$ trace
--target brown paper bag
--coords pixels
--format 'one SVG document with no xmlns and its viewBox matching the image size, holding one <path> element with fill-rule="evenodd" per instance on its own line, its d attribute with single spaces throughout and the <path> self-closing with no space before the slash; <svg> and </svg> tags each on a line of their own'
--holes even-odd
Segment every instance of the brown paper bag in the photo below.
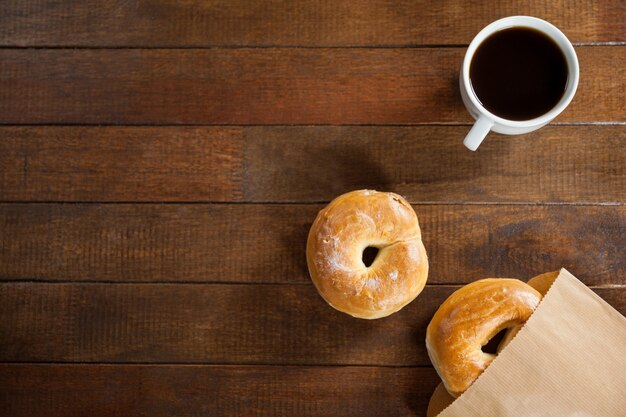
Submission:
<svg viewBox="0 0 626 417">
<path fill-rule="evenodd" d="M 626 417 L 626 318 L 609 305 L 566 270 L 562 269 L 559 275 L 537 309 L 522 329 L 470 388 L 455 400 L 440 385 L 434 393 L 429 406 L 428 416 L 451 417 L 553 416 L 600 417 Z"/>
</svg>

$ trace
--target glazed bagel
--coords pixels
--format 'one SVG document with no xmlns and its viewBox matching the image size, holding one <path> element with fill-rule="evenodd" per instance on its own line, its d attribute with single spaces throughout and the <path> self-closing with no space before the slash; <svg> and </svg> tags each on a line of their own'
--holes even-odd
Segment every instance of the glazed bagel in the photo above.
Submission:
<svg viewBox="0 0 626 417">
<path fill-rule="evenodd" d="M 408 202 L 397 194 L 365 190 L 360 190 L 341 195 L 319 212 L 309 232 L 307 243 L 307 263 L 311 278 L 321 296 L 334 308 L 358 318 L 373 319 L 384 317 L 396 312 L 413 300 L 423 289 L 427 279 L 428 262 L 416 214 Z M 363 261 L 363 251 L 369 247 L 377 248 L 378 252 L 372 264 L 368 268 Z"/>
<path fill-rule="evenodd" d="M 496 355 L 483 352 L 482 348 L 494 336 L 502 330 L 509 328 L 521 327 L 531 315 L 541 300 L 541 294 L 524 282 L 514 279 L 500 279 L 492 278 L 477 281 L 467 285 L 454 292 L 439 308 L 428 326 L 426 336 L 426 346 L 430 359 L 449 393 L 456 397 L 465 391 L 489 365 Z"/>
<path fill-rule="evenodd" d="M 559 270 L 555 272 L 548 272 L 537 276 L 530 279 L 527 283 L 529 285 L 535 289 L 543 296 L 545 296 L 547 292 L 559 274 Z M 523 325 L 519 325 L 509 329 L 505 334 L 503 338 L 500 342 L 497 349 L 497 353 L 500 353 L 506 346 L 517 334 Z"/>
</svg>

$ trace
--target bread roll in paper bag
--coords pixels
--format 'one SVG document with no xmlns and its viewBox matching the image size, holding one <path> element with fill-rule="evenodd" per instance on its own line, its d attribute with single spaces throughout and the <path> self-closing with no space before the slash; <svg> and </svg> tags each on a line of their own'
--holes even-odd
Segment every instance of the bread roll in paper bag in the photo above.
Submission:
<svg viewBox="0 0 626 417">
<path fill-rule="evenodd" d="M 506 416 L 543 417 L 626 417 L 626 318 L 563 268 L 541 303 L 522 329 L 467 391 L 454 400 L 441 385 L 435 390 L 428 411 L 428 417 L 502 417 Z"/>
</svg>

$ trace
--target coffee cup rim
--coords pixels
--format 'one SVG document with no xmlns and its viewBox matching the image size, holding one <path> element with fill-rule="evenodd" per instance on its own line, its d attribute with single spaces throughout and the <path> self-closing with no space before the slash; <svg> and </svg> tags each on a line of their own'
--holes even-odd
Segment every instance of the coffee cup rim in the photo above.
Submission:
<svg viewBox="0 0 626 417">
<path fill-rule="evenodd" d="M 529 16 L 509 16 L 495 21 L 484 27 L 473 39 L 469 45 L 464 58 L 462 68 L 462 75 L 468 98 L 479 112 L 495 123 L 512 127 L 528 127 L 546 124 L 559 115 L 571 102 L 576 92 L 579 80 L 579 66 L 577 56 L 572 44 L 567 38 L 557 27 L 542 19 Z M 568 70 L 568 78 L 565 91 L 562 98 L 552 109 L 540 116 L 532 119 L 519 121 L 507 119 L 496 115 L 485 108 L 479 100 L 473 89 L 470 79 L 469 72 L 471 61 L 478 47 L 487 37 L 495 32 L 512 27 L 528 27 L 539 31 L 554 40 L 565 56 Z"/>
</svg>

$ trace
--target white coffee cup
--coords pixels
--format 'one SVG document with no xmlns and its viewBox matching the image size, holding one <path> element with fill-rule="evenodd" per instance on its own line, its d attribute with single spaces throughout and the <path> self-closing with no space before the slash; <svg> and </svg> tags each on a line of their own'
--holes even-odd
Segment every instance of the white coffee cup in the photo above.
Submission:
<svg viewBox="0 0 626 417">
<path fill-rule="evenodd" d="M 463 103 L 476 122 L 466 136 L 463 144 L 471 150 L 475 151 L 490 131 L 510 135 L 514 135 L 526 133 L 536 130 L 546 125 L 562 112 L 572 100 L 577 89 L 579 78 L 579 66 L 577 56 L 571 43 L 561 31 L 553 25 L 541 19 L 527 16 L 511 16 L 493 22 L 480 31 L 471 42 L 465 55 L 460 74 L 460 89 Z M 538 117 L 529 120 L 519 121 L 504 119 L 488 111 L 480 102 L 473 90 L 470 80 L 470 65 L 475 52 L 482 42 L 488 37 L 497 31 L 512 27 L 528 27 L 539 31 L 551 38 L 561 49 L 565 57 L 568 70 L 568 76 L 564 94 L 556 106 L 546 113 Z"/>
</svg>

